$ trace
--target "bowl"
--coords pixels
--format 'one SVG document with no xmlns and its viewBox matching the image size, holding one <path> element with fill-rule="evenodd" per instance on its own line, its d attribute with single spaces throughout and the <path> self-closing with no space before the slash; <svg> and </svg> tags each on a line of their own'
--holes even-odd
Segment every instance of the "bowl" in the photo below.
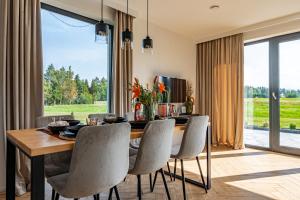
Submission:
<svg viewBox="0 0 300 200">
<path fill-rule="evenodd" d="M 64 120 L 68 122 L 70 126 L 75 126 L 79 124 L 81 122 L 78 120 Z"/>
</svg>

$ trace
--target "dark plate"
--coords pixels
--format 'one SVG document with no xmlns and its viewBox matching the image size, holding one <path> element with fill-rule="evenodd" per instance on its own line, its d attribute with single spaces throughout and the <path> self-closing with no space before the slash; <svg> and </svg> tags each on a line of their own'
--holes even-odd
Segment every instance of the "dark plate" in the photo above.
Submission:
<svg viewBox="0 0 300 200">
<path fill-rule="evenodd" d="M 63 120 L 68 122 L 70 126 L 74 126 L 79 124 L 81 122 L 78 120 Z"/>
<path fill-rule="evenodd" d="M 148 122 L 146 121 L 130 121 L 129 123 L 131 124 L 131 128 L 134 129 L 144 129 Z"/>
<path fill-rule="evenodd" d="M 173 117 L 171 118 L 175 119 L 176 124 L 186 124 L 188 120 L 188 117 L 184 117 L 178 116 L 180 117 Z"/>
<path fill-rule="evenodd" d="M 67 127 L 67 130 L 70 132 L 77 134 L 80 129 L 86 126 L 87 125 L 82 125 L 78 124 L 78 125 Z"/>
<path fill-rule="evenodd" d="M 127 120 L 123 117 L 117 117 L 115 118 L 111 118 L 102 120 L 106 123 L 118 123 L 127 122 Z"/>
<path fill-rule="evenodd" d="M 60 131 L 64 131 L 65 130 L 67 126 L 48 126 L 48 128 L 51 132 L 56 133 Z"/>
</svg>

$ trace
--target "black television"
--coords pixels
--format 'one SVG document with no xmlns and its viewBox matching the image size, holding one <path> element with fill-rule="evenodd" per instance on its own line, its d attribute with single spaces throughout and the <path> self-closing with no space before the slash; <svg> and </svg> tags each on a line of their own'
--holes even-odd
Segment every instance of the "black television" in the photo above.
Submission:
<svg viewBox="0 0 300 200">
<path fill-rule="evenodd" d="M 164 76 L 158 76 L 159 78 L 159 82 L 160 82 L 164 83 L 166 87 L 169 92 L 169 102 L 167 102 L 167 99 L 165 98 L 163 99 L 163 103 L 183 103 L 186 101 L 186 84 L 187 84 L 185 79 L 181 79 L 168 77 Z"/>
</svg>

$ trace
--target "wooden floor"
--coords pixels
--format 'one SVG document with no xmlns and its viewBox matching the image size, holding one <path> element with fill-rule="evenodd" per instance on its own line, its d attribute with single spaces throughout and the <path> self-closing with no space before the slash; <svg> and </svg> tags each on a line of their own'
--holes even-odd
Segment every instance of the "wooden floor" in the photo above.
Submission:
<svg viewBox="0 0 300 200">
<path fill-rule="evenodd" d="M 213 149 L 212 157 L 212 188 L 206 195 L 203 189 L 187 184 L 188 199 L 223 200 L 235 200 L 239 199 L 246 200 L 270 200 L 274 199 L 289 200 L 300 200 L 300 157 L 286 155 L 265 151 L 251 149 L 237 150 L 233 150 L 223 147 Z M 161 177 L 159 177 L 158 182 L 153 193 L 149 192 L 149 180 L 147 175 L 143 179 L 143 199 L 166 199 L 166 197 Z M 125 182 L 121 183 L 118 187 L 120 193 L 121 199 L 136 199 L 136 177 L 132 176 L 128 176 Z M 181 181 L 171 182 L 168 176 L 168 184 L 172 199 L 183 200 Z M 187 176 L 198 179 L 200 178 L 196 161 L 192 160 L 184 162 Z M 46 199 L 50 199 L 51 190 L 48 184 L 46 187 Z M 31 198 L 29 193 L 21 197 L 16 200 L 26 200 Z M 202 167 L 205 171 L 205 158 L 202 154 L 201 161 Z M 101 199 L 107 199 L 107 193 L 101 193 Z M 0 200 L 5 199 L 5 195 L 1 194 Z M 84 198 L 88 200 L 93 198 Z M 176 172 L 180 172 L 179 168 Z M 174 166 L 171 161 L 171 166 Z"/>
</svg>

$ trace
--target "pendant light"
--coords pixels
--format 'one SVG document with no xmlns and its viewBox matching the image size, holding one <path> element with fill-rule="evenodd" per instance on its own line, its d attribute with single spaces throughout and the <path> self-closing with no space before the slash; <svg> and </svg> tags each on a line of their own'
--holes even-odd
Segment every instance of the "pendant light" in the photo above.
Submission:
<svg viewBox="0 0 300 200">
<path fill-rule="evenodd" d="M 101 0 L 101 19 L 95 26 L 95 42 L 106 43 L 107 45 L 108 41 L 108 37 L 109 29 L 108 24 L 105 23 L 103 19 L 103 0 Z"/>
<path fill-rule="evenodd" d="M 130 45 L 132 49 L 132 47 L 133 33 L 129 30 L 128 21 L 128 15 L 129 17 L 128 10 L 128 0 L 127 1 L 127 7 L 126 22 L 126 27 L 125 31 L 122 32 L 122 48 L 125 48 L 126 45 Z"/>
<path fill-rule="evenodd" d="M 147 51 L 151 51 L 152 55 L 153 53 L 153 41 L 149 36 L 149 18 L 148 20 L 149 16 L 149 4 L 148 0 L 147 1 L 147 35 L 145 39 L 143 39 L 142 46 L 142 51 L 143 53 Z"/>
</svg>

